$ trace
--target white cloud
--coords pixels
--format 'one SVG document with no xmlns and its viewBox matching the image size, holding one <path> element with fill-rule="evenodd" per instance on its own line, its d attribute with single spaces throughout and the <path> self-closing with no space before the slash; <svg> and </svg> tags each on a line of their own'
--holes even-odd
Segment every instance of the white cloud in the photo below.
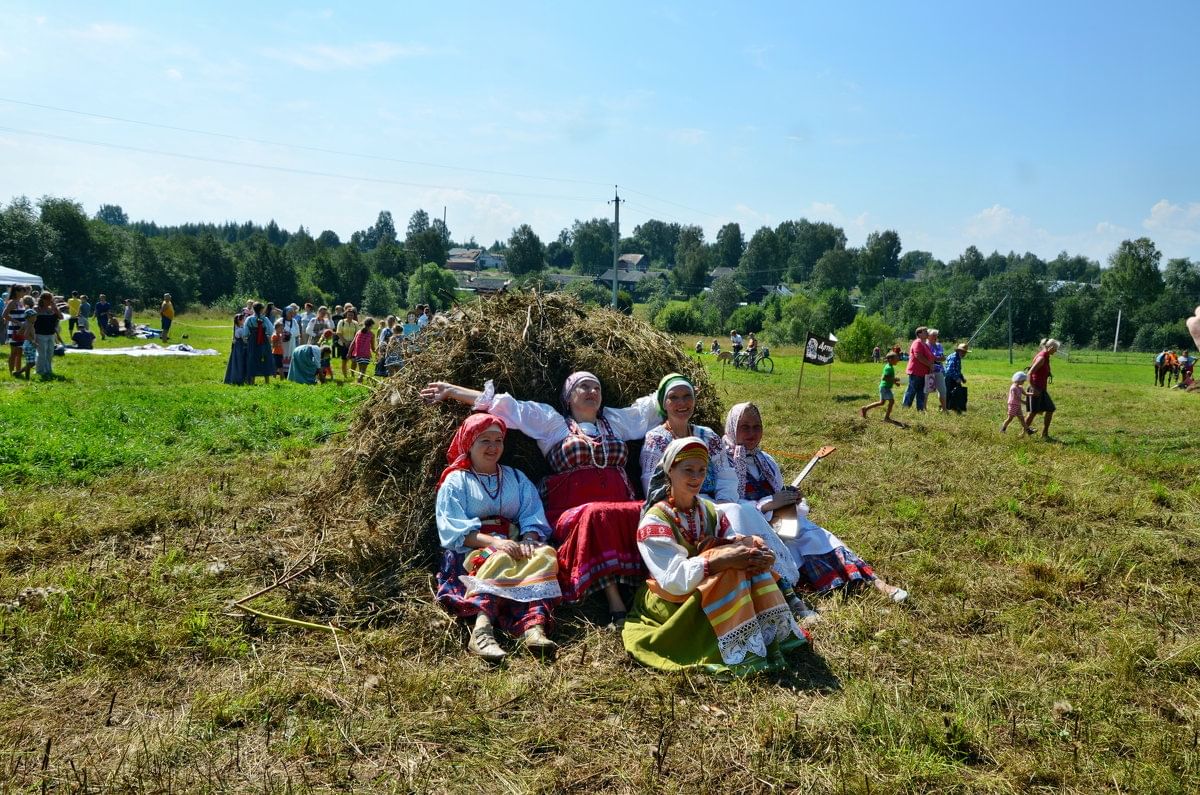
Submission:
<svg viewBox="0 0 1200 795">
<path fill-rule="evenodd" d="M 388 42 L 368 42 L 352 45 L 315 44 L 289 48 L 269 48 L 263 51 L 264 56 L 312 71 L 326 71 L 340 69 L 356 69 L 383 64 L 399 58 L 409 58 L 429 55 L 433 51 L 424 45 L 404 45 Z"/>
<path fill-rule="evenodd" d="M 1191 243 L 1200 242 L 1200 202 L 1190 202 L 1185 205 L 1172 203 L 1163 198 L 1151 208 L 1150 214 L 1143 222 L 1143 227 L 1151 232 L 1185 240 Z"/>
<path fill-rule="evenodd" d="M 848 243 L 853 246 L 864 242 L 867 234 L 872 230 L 868 229 L 871 219 L 869 212 L 862 212 L 853 216 L 848 215 L 833 203 L 812 201 L 806 210 L 801 212 L 800 216 L 816 221 L 825 221 L 841 227 L 847 233 Z"/>
<path fill-rule="evenodd" d="M 178 81 L 183 79 L 183 75 L 181 71 L 176 68 L 172 67 L 165 70 L 165 74 L 170 80 Z"/>
<path fill-rule="evenodd" d="M 982 243 L 1000 238 L 1004 241 L 1027 237 L 1032 229 L 1032 223 L 1028 217 L 1017 215 L 1012 209 L 995 204 L 971 217 L 966 224 L 965 232 L 967 236 Z"/>
</svg>

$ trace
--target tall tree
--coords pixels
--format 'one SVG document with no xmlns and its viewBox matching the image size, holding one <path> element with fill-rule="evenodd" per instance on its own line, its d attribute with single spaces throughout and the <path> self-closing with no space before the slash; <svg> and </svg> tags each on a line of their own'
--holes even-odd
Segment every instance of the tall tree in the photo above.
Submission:
<svg viewBox="0 0 1200 795">
<path fill-rule="evenodd" d="M 47 278 L 43 272 L 56 242 L 56 234 L 54 230 L 42 224 L 28 198 L 22 196 L 13 199 L 0 214 L 0 265 Z"/>
<path fill-rule="evenodd" d="M 339 247 L 341 243 L 339 236 L 331 230 L 325 230 L 318 236 L 317 241 L 323 248 L 332 249 Z"/>
<path fill-rule="evenodd" d="M 745 240 L 739 224 L 735 222 L 731 222 L 724 225 L 718 232 L 715 247 L 715 254 L 718 267 L 723 266 L 732 269 L 736 269 L 745 250 Z"/>
<path fill-rule="evenodd" d="M 650 219 L 634 228 L 633 236 L 650 261 L 668 267 L 674 266 L 677 246 L 681 229 L 680 225 L 675 223 L 669 223 L 654 219 Z"/>
<path fill-rule="evenodd" d="M 409 240 L 429 229 L 430 225 L 430 221 L 428 213 L 424 209 L 419 209 L 411 215 L 408 223 L 406 239 Z"/>
<path fill-rule="evenodd" d="M 523 224 L 514 230 L 508 242 L 506 261 L 508 270 L 515 275 L 522 275 L 543 269 L 545 265 L 545 248 L 539 238 L 528 224 Z"/>
<path fill-rule="evenodd" d="M 1125 240 L 1109 258 L 1109 267 L 1101 275 L 1101 289 L 1104 294 L 1112 298 L 1128 312 L 1153 302 L 1162 291 L 1164 284 L 1159 268 L 1161 254 L 1150 239 L 1143 237 L 1133 241 Z"/>
<path fill-rule="evenodd" d="M 781 267 L 782 259 L 776 234 L 770 227 L 762 226 L 754 233 L 739 263 L 737 271 L 737 279 L 742 286 L 749 290 L 771 283 L 778 283 L 783 276 Z"/>
<path fill-rule="evenodd" d="M 830 249 L 819 259 L 814 267 L 811 282 L 819 290 L 833 289 L 838 290 L 848 290 L 856 284 L 858 276 L 857 269 L 858 252 L 853 249 Z"/>
<path fill-rule="evenodd" d="M 578 272 L 588 275 L 597 276 L 613 265 L 613 253 L 612 249 L 613 239 L 611 224 L 607 219 L 595 218 L 588 221 L 575 221 L 571 231 L 574 266 Z"/>
<path fill-rule="evenodd" d="M 744 296 L 744 292 L 733 276 L 722 276 L 712 283 L 710 292 L 706 295 L 706 300 L 715 310 L 722 326 L 738 307 Z"/>
<path fill-rule="evenodd" d="M 412 253 L 418 263 L 432 262 L 440 267 L 445 265 L 447 257 L 447 251 L 444 245 L 442 236 L 437 229 L 430 227 L 423 231 L 410 236 L 406 242 L 406 249 Z"/>
<path fill-rule="evenodd" d="M 333 269 L 336 279 L 335 289 L 332 291 L 340 301 L 350 301 L 356 304 L 360 302 L 363 296 L 365 287 L 370 274 L 367 263 L 359 249 L 351 244 L 346 244 L 336 251 L 333 260 Z"/>
<path fill-rule="evenodd" d="M 688 247 L 683 249 L 682 242 L 676 256 L 676 264 L 671 274 L 676 286 L 677 290 L 689 296 L 697 295 L 702 291 L 708 275 L 715 267 L 716 259 L 712 248 L 697 241 Z"/>
<path fill-rule="evenodd" d="M 41 274 L 47 283 L 58 286 L 63 291 L 92 289 L 91 279 L 94 271 L 92 256 L 91 231 L 87 216 L 79 203 L 67 199 L 44 197 L 39 202 L 40 222 L 54 231 L 53 242 L 48 259 Z"/>
<path fill-rule="evenodd" d="M 106 223 L 113 226 L 127 226 L 129 222 L 128 216 L 123 210 L 120 205 L 106 204 L 102 204 L 95 215 L 95 219 Z"/>
<path fill-rule="evenodd" d="M 827 222 L 810 222 L 805 218 L 798 221 L 785 221 L 776 228 L 776 233 L 779 256 L 785 260 L 784 265 L 787 269 L 787 279 L 797 282 L 809 281 L 816 263 L 827 251 L 835 249 L 844 249 L 847 241 L 843 229 Z"/>
<path fill-rule="evenodd" d="M 883 278 L 894 278 L 898 275 L 901 245 L 899 235 L 894 231 L 889 230 L 882 232 L 873 232 L 869 234 L 865 244 L 858 255 L 859 285 L 864 292 L 872 290 Z"/>
<path fill-rule="evenodd" d="M 970 245 L 964 251 L 962 255 L 947 264 L 952 273 L 980 280 L 989 275 L 985 259 L 977 247 Z"/>
</svg>

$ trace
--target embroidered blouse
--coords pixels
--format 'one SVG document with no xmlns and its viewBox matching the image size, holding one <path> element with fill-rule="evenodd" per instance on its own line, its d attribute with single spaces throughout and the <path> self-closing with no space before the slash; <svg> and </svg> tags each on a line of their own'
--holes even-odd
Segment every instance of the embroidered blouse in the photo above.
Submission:
<svg viewBox="0 0 1200 795">
<path fill-rule="evenodd" d="M 701 494 L 721 502 L 735 502 L 740 499 L 737 476 L 729 465 L 722 438 L 709 428 L 697 425 L 689 425 L 690 433 L 704 441 L 708 448 L 710 459 L 705 479 L 701 489 Z M 649 493 L 649 485 L 654 472 L 674 437 L 669 428 L 663 423 L 646 433 L 640 459 L 643 493 Z"/>
<path fill-rule="evenodd" d="M 581 465 L 576 456 L 563 449 L 572 438 L 586 437 L 598 466 L 607 459 L 607 466 L 623 467 L 625 441 L 641 439 L 649 429 L 659 422 L 655 395 L 643 396 L 628 408 L 605 407 L 597 423 L 577 422 L 547 404 L 516 399 L 507 393 L 496 394 L 493 381 L 487 381 L 483 393 L 474 405 L 475 410 L 487 412 L 504 420 L 508 427 L 531 437 L 556 471 L 560 471 Z M 619 463 L 607 455 L 619 446 L 622 456 Z"/>
<path fill-rule="evenodd" d="M 510 467 L 501 465 L 500 476 L 477 475 L 469 470 L 460 470 L 451 473 L 439 489 L 436 498 L 435 513 L 441 547 L 463 554 L 471 550 L 463 543 L 467 535 L 480 530 L 483 519 L 498 516 L 517 524 L 521 534 L 535 532 L 544 543 L 550 538 L 552 531 L 547 521 L 537 489 L 523 473 Z M 498 496 L 492 497 L 487 490 L 494 492 L 500 479 Z"/>
<path fill-rule="evenodd" d="M 693 592 L 708 573 L 707 561 L 696 553 L 695 549 L 703 538 L 737 538 L 730 530 L 729 522 L 713 502 L 700 498 L 692 510 L 679 512 L 665 501 L 652 506 L 644 515 L 639 525 L 637 536 L 638 547 L 650 575 L 663 590 L 673 595 L 684 596 Z M 694 549 L 690 550 L 680 540 L 686 541 Z"/>
</svg>

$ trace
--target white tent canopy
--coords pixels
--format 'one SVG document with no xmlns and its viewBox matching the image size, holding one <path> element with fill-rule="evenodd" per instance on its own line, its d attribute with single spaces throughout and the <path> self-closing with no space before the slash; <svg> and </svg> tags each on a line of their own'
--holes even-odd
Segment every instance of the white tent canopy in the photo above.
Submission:
<svg viewBox="0 0 1200 795">
<path fill-rule="evenodd" d="M 0 265 L 0 284 L 5 288 L 11 285 L 15 284 L 36 286 L 40 288 L 44 287 L 43 279 L 39 276 L 9 268 Z"/>
</svg>

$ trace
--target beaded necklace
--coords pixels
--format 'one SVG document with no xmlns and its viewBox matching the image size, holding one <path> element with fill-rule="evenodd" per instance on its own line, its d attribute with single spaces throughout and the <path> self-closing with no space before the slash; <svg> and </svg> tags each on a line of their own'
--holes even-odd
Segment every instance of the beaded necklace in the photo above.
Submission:
<svg viewBox="0 0 1200 795">
<path fill-rule="evenodd" d="M 591 424 L 596 426 L 599 434 L 597 438 L 603 454 L 602 460 L 598 463 L 595 454 L 595 449 L 596 445 L 588 434 L 582 428 L 578 422 L 572 418 L 572 423 L 579 436 L 583 438 L 587 444 L 592 465 L 596 468 L 607 468 L 608 464 L 608 450 L 604 443 L 605 437 L 604 427 L 600 424 L 600 418 L 597 417 L 597 422 Z"/>
<path fill-rule="evenodd" d="M 686 514 L 682 513 L 675 502 L 674 496 L 668 497 L 668 503 L 672 510 L 676 521 L 684 535 L 691 543 L 696 543 L 700 537 L 703 521 L 700 511 L 700 502 L 698 498 L 694 501 L 692 508 L 688 509 Z"/>
<path fill-rule="evenodd" d="M 469 471 L 483 489 L 490 499 L 498 502 L 498 499 L 502 490 L 502 467 L 498 467 L 496 474 L 497 482 L 494 494 L 488 487 L 487 482 L 491 476 L 486 474 L 482 474 L 475 471 L 472 466 Z"/>
</svg>

